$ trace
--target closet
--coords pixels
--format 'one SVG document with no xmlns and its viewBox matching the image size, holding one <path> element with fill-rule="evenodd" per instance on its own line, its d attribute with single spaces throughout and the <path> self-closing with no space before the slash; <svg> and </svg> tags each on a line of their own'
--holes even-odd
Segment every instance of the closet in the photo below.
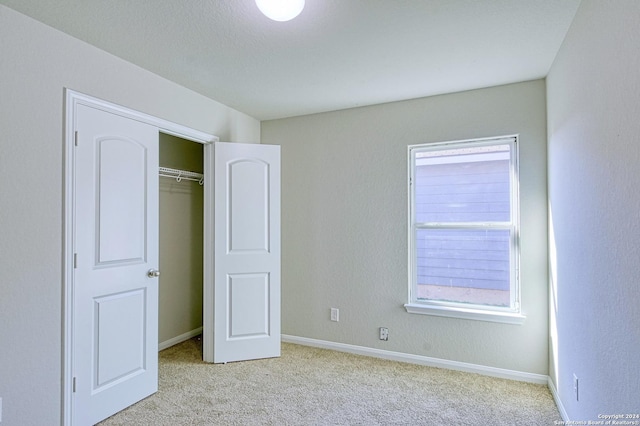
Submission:
<svg viewBox="0 0 640 426">
<path fill-rule="evenodd" d="M 158 334 L 159 350 L 164 349 L 201 333 L 203 322 L 203 193 L 204 154 L 203 145 L 160 132 L 159 139 L 159 267 L 161 273 L 159 281 L 159 315 Z"/>
<path fill-rule="evenodd" d="M 64 423 L 94 424 L 157 391 L 158 379 L 157 351 L 203 333 L 203 361 L 221 363 L 280 356 L 280 146 L 219 142 L 214 136 L 66 89 L 65 163 L 64 184 L 64 385 Z"/>
</svg>

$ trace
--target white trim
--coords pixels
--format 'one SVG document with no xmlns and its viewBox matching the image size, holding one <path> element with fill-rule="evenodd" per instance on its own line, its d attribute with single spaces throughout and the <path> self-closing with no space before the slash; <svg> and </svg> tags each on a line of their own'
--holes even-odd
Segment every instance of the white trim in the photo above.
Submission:
<svg viewBox="0 0 640 426">
<path fill-rule="evenodd" d="M 333 350 L 372 357 L 433 367 L 478 374 L 493 377 L 525 382 L 539 384 L 548 384 L 548 376 L 544 375 L 517 371 L 462 362 L 429 357 L 366 347 L 326 341 L 283 334 L 281 337 L 283 342 L 291 343 Z"/>
<path fill-rule="evenodd" d="M 520 134 L 513 134 L 511 135 L 507 135 L 494 137 L 476 138 L 459 140 L 455 140 L 436 142 L 427 142 L 408 146 L 409 149 L 419 148 L 421 151 L 436 150 L 440 150 L 449 145 L 465 144 L 470 147 L 481 146 L 488 142 L 491 145 L 498 145 L 503 143 L 507 144 L 513 142 L 513 138 L 518 138 Z"/>
<path fill-rule="evenodd" d="M 204 145 L 204 174 L 205 176 L 203 200 L 204 206 L 210 206 L 210 213 L 205 215 L 204 222 L 203 257 L 204 255 L 203 287 L 203 361 L 213 363 L 214 357 L 214 292 L 215 288 L 214 277 L 214 194 L 214 144 Z"/>
<path fill-rule="evenodd" d="M 192 338 L 198 335 L 202 334 L 203 328 L 204 327 L 200 327 L 193 330 L 187 332 L 175 337 L 162 342 L 158 344 L 158 351 L 161 351 L 170 347 L 176 345 Z"/>
<path fill-rule="evenodd" d="M 219 140 L 219 138 L 210 134 L 200 131 L 166 120 L 106 101 L 68 89 L 66 88 L 67 108 L 72 107 L 75 114 L 75 106 L 79 104 L 84 105 L 148 124 L 157 128 L 164 133 L 196 142 L 206 144 L 214 142 Z"/>
<path fill-rule="evenodd" d="M 526 320 L 526 316 L 520 313 L 499 311 L 497 310 L 483 310 L 458 307 L 448 304 L 441 306 L 413 303 L 404 304 L 405 309 L 409 313 L 455 318 L 493 322 L 521 325 Z"/>
<path fill-rule="evenodd" d="M 554 383 L 550 376 L 548 378 L 547 385 L 552 395 L 561 416 L 564 422 L 566 423 L 570 422 L 569 417 L 559 396 L 556 388 Z"/>
<path fill-rule="evenodd" d="M 211 151 L 211 144 L 219 140 L 216 136 L 140 112 L 65 88 L 64 109 L 65 114 L 64 183 L 63 204 L 64 208 L 63 229 L 63 308 L 62 381 L 62 425 L 67 426 L 72 425 L 72 390 L 71 386 L 73 378 L 73 274 L 74 240 L 74 225 L 75 221 L 74 210 L 75 197 L 74 190 L 75 175 L 74 160 L 74 148 L 77 105 L 83 105 L 155 126 L 161 132 L 203 144 L 205 153 L 205 173 L 211 174 L 212 169 L 206 160 L 212 157 L 206 153 Z M 213 261 L 213 230 L 211 220 L 204 219 L 204 251 L 203 255 L 204 265 L 203 290 L 213 286 L 213 265 L 208 264 Z M 212 199 L 213 184 L 210 179 L 204 185 L 205 198 L 204 211 L 205 218 L 213 215 L 213 206 L 206 202 Z M 203 309 L 207 305 L 203 303 Z"/>
<path fill-rule="evenodd" d="M 416 161 L 415 159 L 416 166 L 428 165 L 460 163 L 483 162 L 488 161 L 511 160 L 509 152 L 489 152 L 473 154 L 468 154 L 463 157 L 459 156 L 425 157 L 418 156 L 419 152 L 416 152 Z"/>
<path fill-rule="evenodd" d="M 72 366 L 73 332 L 73 317 L 72 313 L 73 301 L 73 290 L 74 226 L 75 220 L 73 207 L 75 203 L 74 194 L 75 171 L 74 164 L 75 118 L 76 102 L 71 91 L 67 91 L 64 104 L 65 118 L 64 181 L 63 204 L 64 209 L 63 228 L 63 313 L 62 372 L 62 425 L 69 426 L 72 422 L 72 391 L 73 371 Z"/>
</svg>

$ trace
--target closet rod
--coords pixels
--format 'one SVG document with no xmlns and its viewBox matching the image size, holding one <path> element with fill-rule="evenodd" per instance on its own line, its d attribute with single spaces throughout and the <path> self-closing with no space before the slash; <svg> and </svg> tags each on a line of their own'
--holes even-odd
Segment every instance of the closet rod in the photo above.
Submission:
<svg viewBox="0 0 640 426">
<path fill-rule="evenodd" d="M 177 182 L 184 180 L 195 181 L 202 185 L 204 184 L 204 174 L 199 173 L 164 167 L 159 167 L 159 176 L 164 177 L 175 178 Z"/>
</svg>

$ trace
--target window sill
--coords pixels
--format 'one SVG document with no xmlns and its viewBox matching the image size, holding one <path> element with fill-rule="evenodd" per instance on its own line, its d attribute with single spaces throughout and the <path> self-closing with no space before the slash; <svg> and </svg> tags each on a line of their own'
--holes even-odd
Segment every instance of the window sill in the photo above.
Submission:
<svg viewBox="0 0 640 426">
<path fill-rule="evenodd" d="M 419 314 L 436 316 L 485 321 L 512 324 L 520 325 L 524 323 L 526 316 L 519 313 L 503 312 L 488 310 L 473 309 L 461 307 L 445 306 L 440 306 L 412 303 L 403 305 L 407 312 L 413 314 Z"/>
</svg>

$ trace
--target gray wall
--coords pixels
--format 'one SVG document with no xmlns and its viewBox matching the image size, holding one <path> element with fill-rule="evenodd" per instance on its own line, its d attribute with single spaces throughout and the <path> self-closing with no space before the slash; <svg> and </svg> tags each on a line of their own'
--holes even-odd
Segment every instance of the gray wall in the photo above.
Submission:
<svg viewBox="0 0 640 426">
<path fill-rule="evenodd" d="M 62 329 L 63 159 L 64 87 L 70 88 L 190 127 L 217 135 L 223 140 L 255 142 L 260 140 L 260 123 L 256 120 L 168 81 L 0 5 L 0 190 L 0 396 L 3 400 L 2 426 L 56 425 L 61 421 Z"/>
<path fill-rule="evenodd" d="M 159 236 L 160 254 L 159 263 L 161 274 L 159 281 L 159 335 L 158 340 L 160 344 L 202 327 L 203 287 L 203 187 L 197 182 L 185 180 L 178 182 L 174 178 L 161 177 L 159 181 Z M 160 134 L 159 159 L 160 166 L 195 172 L 203 173 L 203 145 L 165 134 Z"/>
<path fill-rule="evenodd" d="M 272 121 L 262 122 L 262 143 L 282 145 L 282 334 L 383 349 L 544 375 L 548 374 L 546 158 L 545 82 L 539 80 L 492 88 L 394 103 Z M 527 317 L 523 326 L 411 314 L 402 307 L 408 300 L 407 239 L 407 145 L 421 143 L 503 135 L 520 133 L 522 288 L 523 310 Z M 377 330 L 380 326 L 389 327 L 389 342 L 378 341 Z M 340 308 L 340 322 L 330 322 L 330 307 Z"/>
<path fill-rule="evenodd" d="M 560 398 L 571 420 L 597 420 L 598 414 L 640 413 L 640 241 L 640 80 L 640 2 L 633 0 L 609 2 L 584 0 L 581 5 L 548 77 L 549 192 L 551 261 L 551 315 L 550 374 L 558 390 Z M 579 402 L 575 400 L 573 392 L 573 373 L 579 377 Z"/>
</svg>

